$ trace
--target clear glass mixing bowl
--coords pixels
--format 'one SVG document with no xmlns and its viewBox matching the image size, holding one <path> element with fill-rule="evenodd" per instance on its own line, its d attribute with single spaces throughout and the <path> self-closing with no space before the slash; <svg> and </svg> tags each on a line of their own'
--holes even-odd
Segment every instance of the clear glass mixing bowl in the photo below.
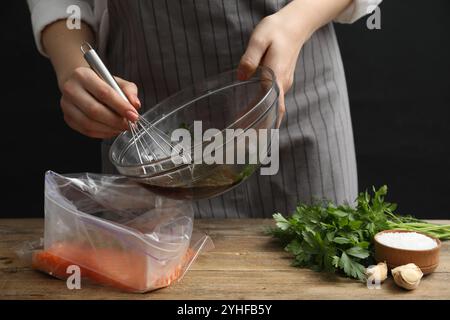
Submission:
<svg viewBox="0 0 450 320">
<path fill-rule="evenodd" d="M 142 116 L 153 127 L 137 131 L 136 140 L 130 131 L 124 132 L 117 137 L 110 149 L 110 159 L 121 174 L 147 185 L 156 192 L 175 198 L 201 199 L 216 196 L 231 189 L 254 173 L 261 165 L 261 158 L 255 163 L 249 163 L 250 154 L 256 152 L 248 143 L 239 147 L 237 141 L 244 138 L 250 129 L 268 129 L 268 134 L 265 143 L 269 149 L 272 137 L 270 129 L 275 129 L 278 119 L 278 106 L 279 90 L 273 72 L 268 68 L 260 66 L 250 79 L 241 82 L 236 78 L 237 71 L 233 70 L 208 78 L 169 97 L 145 112 Z M 170 142 L 173 131 L 180 128 L 186 129 L 194 135 L 194 121 L 201 121 L 202 134 L 209 129 L 216 129 L 217 134 L 222 134 L 223 141 L 215 152 L 222 151 L 225 156 L 229 152 L 245 154 L 245 163 L 208 164 L 204 163 L 182 163 L 173 160 L 177 157 L 171 156 L 171 148 L 179 142 Z M 204 150 L 211 141 L 201 141 L 195 145 L 194 141 L 186 159 L 196 160 L 198 153 L 194 153 L 194 149 Z M 137 143 L 139 147 L 145 146 L 145 153 L 153 155 L 140 160 L 137 152 Z M 225 134 L 227 129 L 243 129 L 239 132 L 235 131 L 235 139 L 227 139 Z"/>
</svg>

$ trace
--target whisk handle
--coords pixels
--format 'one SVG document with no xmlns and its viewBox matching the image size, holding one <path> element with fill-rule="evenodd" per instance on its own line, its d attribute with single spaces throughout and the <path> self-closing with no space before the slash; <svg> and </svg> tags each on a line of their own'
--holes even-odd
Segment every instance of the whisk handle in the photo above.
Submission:
<svg viewBox="0 0 450 320">
<path fill-rule="evenodd" d="M 96 52 L 89 43 L 85 42 L 81 47 L 81 50 L 83 54 L 85 59 L 89 65 L 100 78 L 101 78 L 109 85 L 124 99 L 128 102 L 130 102 L 118 84 L 105 65 Z"/>
</svg>

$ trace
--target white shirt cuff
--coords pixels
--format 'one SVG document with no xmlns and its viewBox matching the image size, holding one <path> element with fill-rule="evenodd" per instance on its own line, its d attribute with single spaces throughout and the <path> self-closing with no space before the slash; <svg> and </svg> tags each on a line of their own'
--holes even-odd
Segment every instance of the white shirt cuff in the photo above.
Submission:
<svg viewBox="0 0 450 320">
<path fill-rule="evenodd" d="M 28 0 L 31 12 L 31 18 L 35 41 L 39 52 L 45 56 L 47 56 L 44 51 L 42 46 L 41 37 L 42 32 L 46 26 L 58 20 L 66 19 L 72 14 L 67 12 L 67 8 L 72 5 L 76 5 L 80 8 L 81 16 L 81 20 L 91 26 L 95 32 L 96 28 L 96 21 L 93 10 L 88 2 L 80 0 Z"/>
<path fill-rule="evenodd" d="M 378 5 L 383 1 L 381 0 L 353 0 L 351 4 L 337 17 L 335 18 L 334 22 L 345 23 L 352 23 L 356 21 L 362 17 L 368 14 L 373 12 Z"/>
</svg>

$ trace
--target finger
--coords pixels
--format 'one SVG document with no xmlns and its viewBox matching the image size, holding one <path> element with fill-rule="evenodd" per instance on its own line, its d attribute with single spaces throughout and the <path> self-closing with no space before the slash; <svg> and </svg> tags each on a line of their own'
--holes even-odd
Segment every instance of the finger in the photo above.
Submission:
<svg viewBox="0 0 450 320">
<path fill-rule="evenodd" d="M 285 102 L 284 90 L 281 87 L 280 89 L 279 99 L 278 104 L 278 116 L 276 126 L 277 130 L 279 128 L 284 117 L 286 111 Z"/>
<path fill-rule="evenodd" d="M 94 96 L 97 100 L 106 105 L 121 116 L 126 118 L 131 121 L 136 122 L 139 116 L 135 108 L 118 94 L 117 92 L 97 76 L 94 71 L 86 68 L 80 68 L 75 71 L 75 77 L 81 82 L 83 87 Z"/>
<path fill-rule="evenodd" d="M 118 77 L 114 77 L 119 85 L 133 106 L 137 109 L 141 108 L 141 103 L 138 97 L 138 88 L 136 84 L 132 82 L 127 81 Z"/>
<path fill-rule="evenodd" d="M 104 124 L 94 121 L 90 119 L 85 115 L 74 105 L 68 102 L 62 101 L 61 106 L 63 110 L 65 122 L 73 129 L 89 137 L 102 139 L 109 138 L 113 137 L 119 134 L 120 132 L 104 125 Z"/>
<path fill-rule="evenodd" d="M 269 45 L 268 41 L 259 33 L 257 28 L 252 35 L 249 41 L 249 43 L 245 52 L 241 58 L 238 68 L 238 80 L 245 80 L 251 77 L 260 63 Z"/>
<path fill-rule="evenodd" d="M 94 121 L 100 122 L 109 127 L 113 128 L 117 130 L 123 131 L 128 129 L 127 123 L 125 119 L 102 104 L 98 101 L 88 92 L 83 89 L 79 83 L 73 83 L 73 91 L 77 93 L 70 95 L 70 102 L 77 106 L 87 117 Z M 65 101 L 67 100 L 64 96 L 62 99 Z"/>
<path fill-rule="evenodd" d="M 285 93 L 289 90 L 292 85 L 293 81 L 293 75 L 296 65 L 296 61 L 289 61 L 290 59 L 286 59 L 286 53 L 281 45 L 271 45 L 268 49 L 264 57 L 262 64 L 263 65 L 270 68 L 274 72 L 278 85 L 282 88 Z"/>
<path fill-rule="evenodd" d="M 292 76 L 295 69 L 295 61 L 294 63 L 287 61 L 284 55 L 287 53 L 281 51 L 282 46 L 276 45 L 271 45 L 268 49 L 262 63 L 263 65 L 268 67 L 273 70 L 279 90 L 278 113 L 277 128 L 279 128 L 284 117 L 286 111 L 285 100 L 285 94 L 290 88 L 292 84 Z"/>
</svg>

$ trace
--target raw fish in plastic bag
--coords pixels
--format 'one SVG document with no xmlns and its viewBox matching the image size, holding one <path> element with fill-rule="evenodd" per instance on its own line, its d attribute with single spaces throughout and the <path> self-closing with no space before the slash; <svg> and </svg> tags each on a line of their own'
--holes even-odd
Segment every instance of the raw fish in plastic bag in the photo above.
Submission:
<svg viewBox="0 0 450 320">
<path fill-rule="evenodd" d="M 91 173 L 63 175 L 48 171 L 45 177 L 45 229 L 42 250 L 29 242 L 20 253 L 24 256 L 30 251 L 32 267 L 64 280 L 71 274 L 67 272 L 69 266 L 74 265 L 80 268 L 82 279 L 132 292 L 145 292 L 167 286 L 175 281 L 180 280 L 201 251 L 211 249 L 213 245 L 211 239 L 204 234 L 192 232 L 194 219 L 191 202 L 170 199 L 156 195 L 145 187 L 121 176 L 90 174 Z"/>
</svg>

